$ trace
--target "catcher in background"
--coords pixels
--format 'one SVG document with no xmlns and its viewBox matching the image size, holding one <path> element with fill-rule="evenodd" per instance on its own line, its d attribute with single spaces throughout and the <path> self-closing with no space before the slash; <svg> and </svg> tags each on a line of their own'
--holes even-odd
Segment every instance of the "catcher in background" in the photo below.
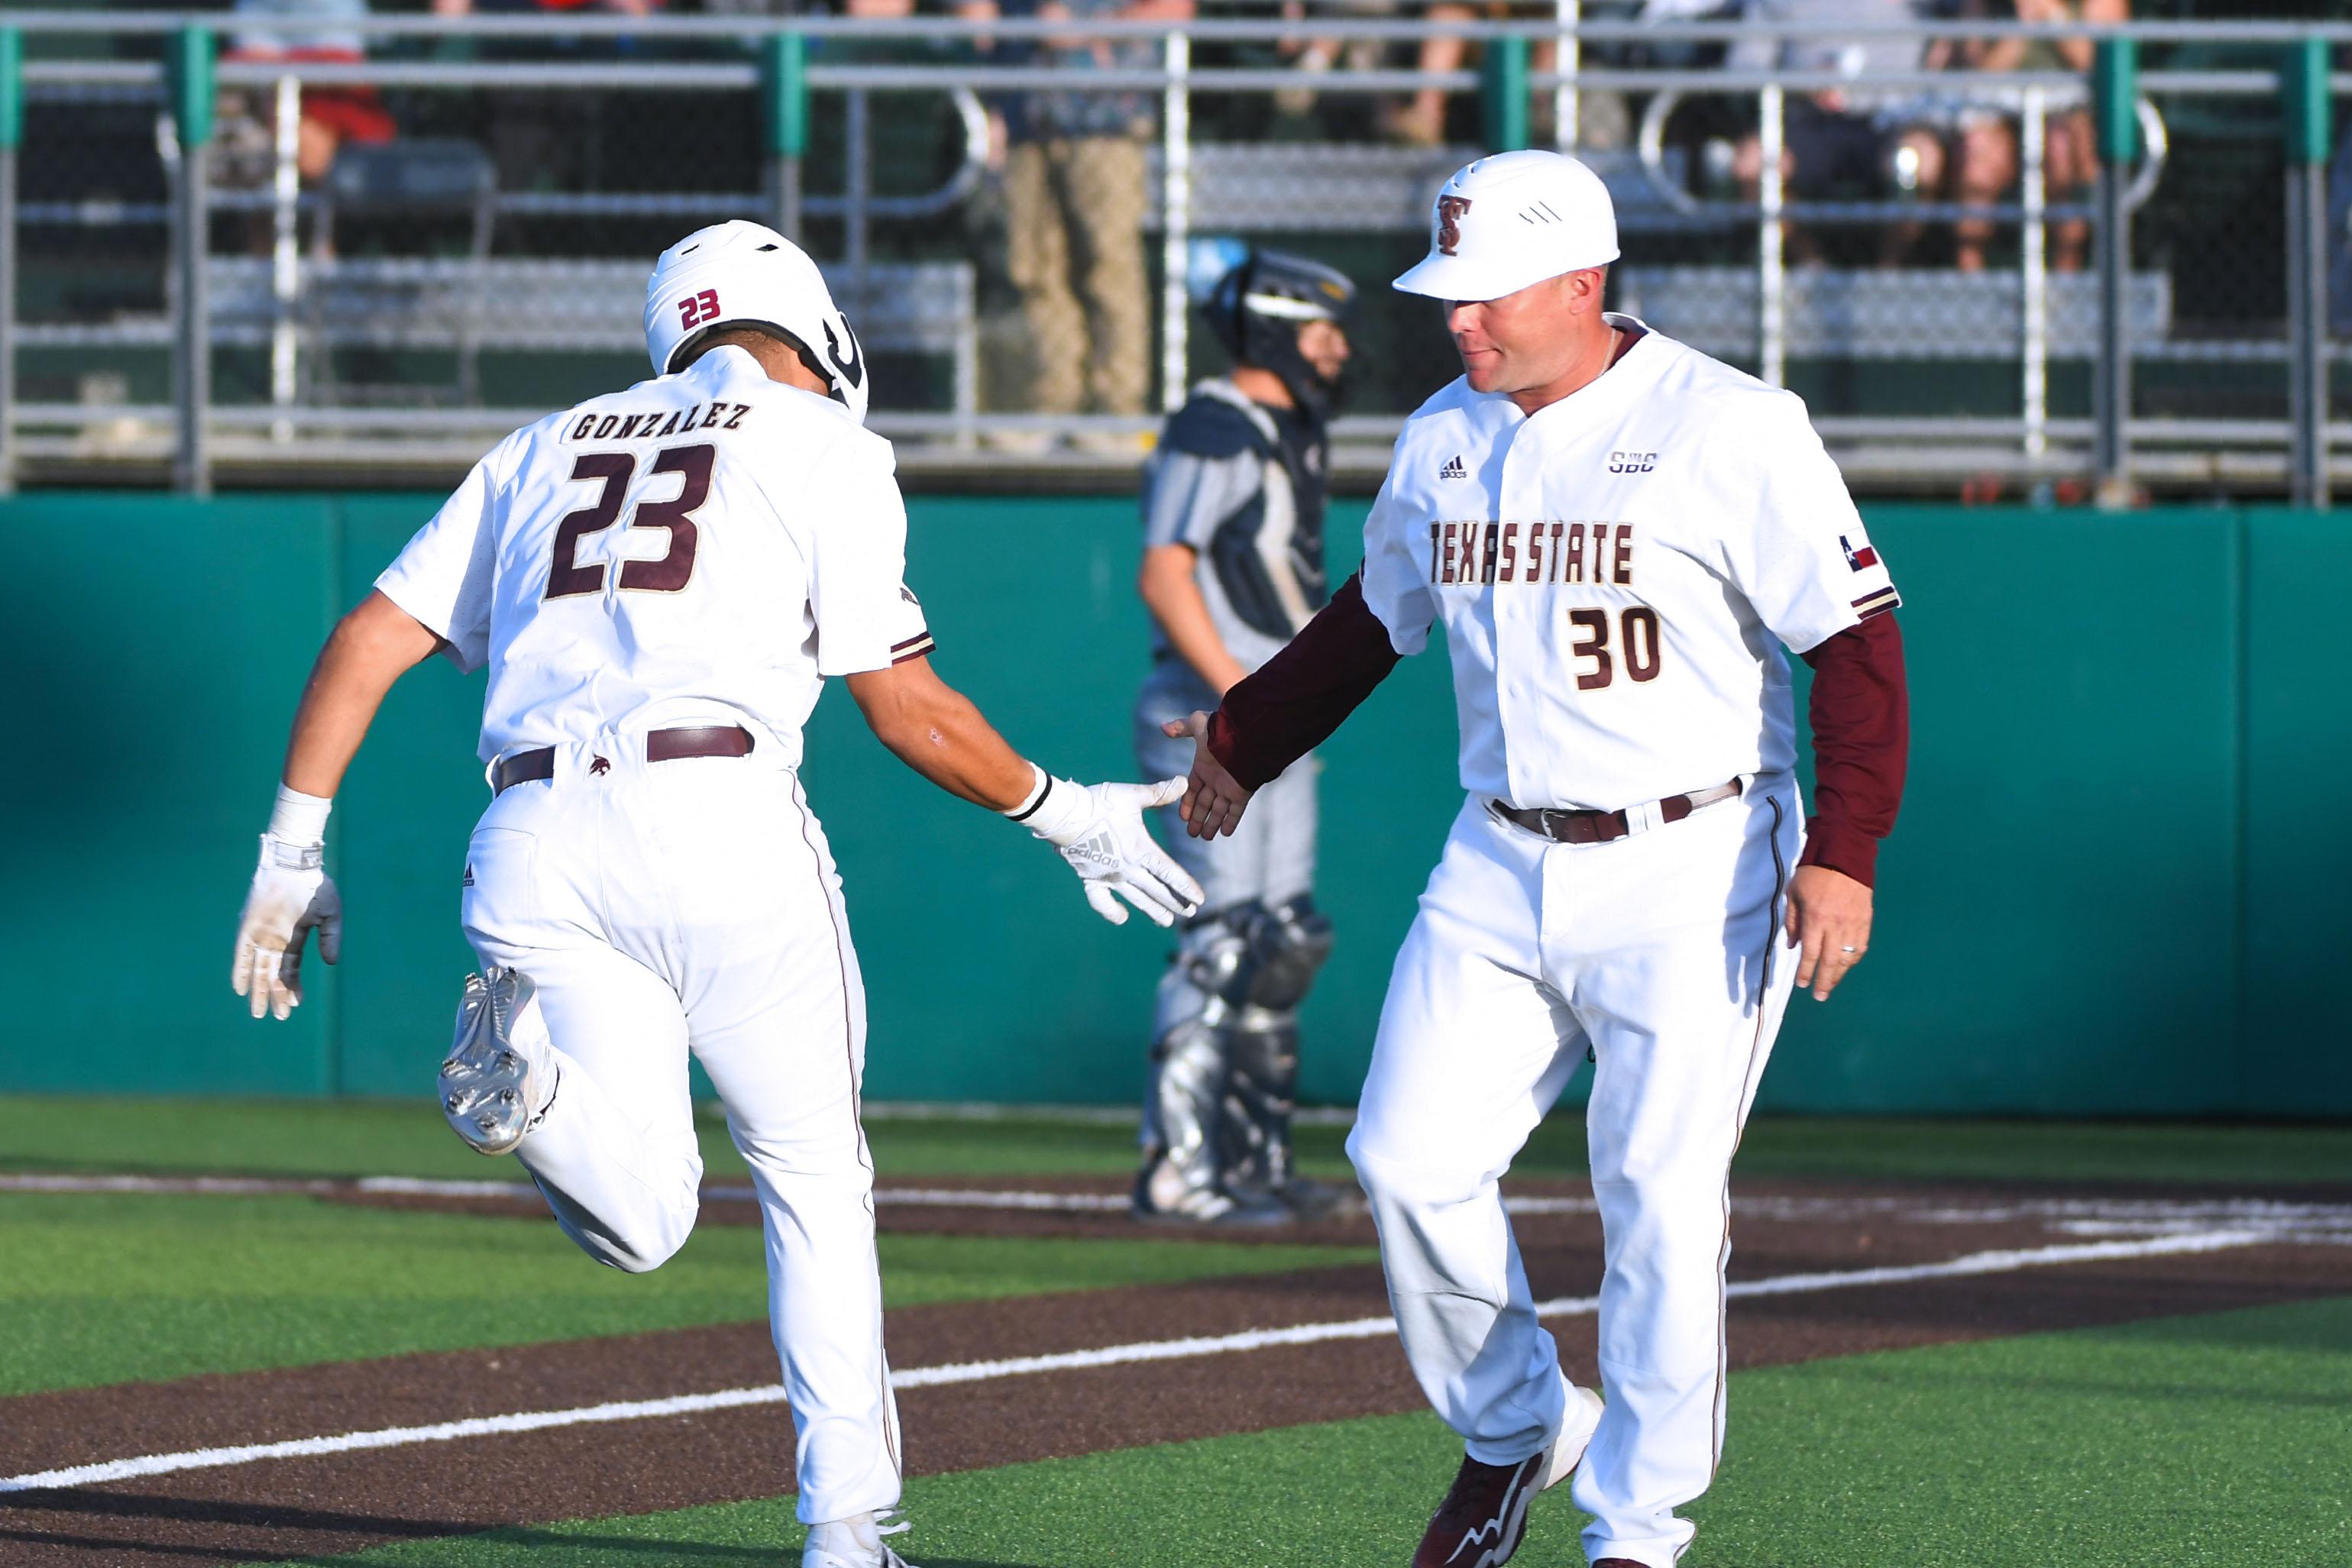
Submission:
<svg viewBox="0 0 2352 1568">
<path fill-rule="evenodd" d="M 1189 743 L 1164 735 L 1163 723 L 1205 708 L 1286 643 L 1328 598 L 1323 545 L 1328 421 L 1349 351 L 1345 325 L 1357 291 L 1343 274 L 1300 257 L 1262 250 L 1247 256 L 1217 283 L 1205 306 L 1210 325 L 1235 363 L 1228 375 L 1203 381 L 1166 424 L 1145 477 L 1140 503 L 1146 541 L 1138 588 L 1154 620 L 1153 665 L 1135 708 L 1138 758 L 1169 776 L 1190 767 Z M 1290 1124 L 1298 1066 L 1297 1008 L 1333 943 L 1330 923 L 1312 904 L 1318 814 L 1314 758 L 1303 758 L 1265 788 L 1238 833 L 1216 841 L 1189 837 L 1171 808 L 1168 846 L 1207 892 L 1159 986 L 1134 1210 L 1138 1218 L 1225 1224 L 1276 1223 L 1327 1215 L 1341 1201 L 1341 1189 L 1297 1177 L 1291 1166 Z"/>
</svg>

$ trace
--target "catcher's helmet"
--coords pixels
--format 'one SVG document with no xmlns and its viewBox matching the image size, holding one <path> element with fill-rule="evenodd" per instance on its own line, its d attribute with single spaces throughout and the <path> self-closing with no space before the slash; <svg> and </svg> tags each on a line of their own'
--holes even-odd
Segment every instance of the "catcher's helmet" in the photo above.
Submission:
<svg viewBox="0 0 2352 1568">
<path fill-rule="evenodd" d="M 1303 408 L 1319 417 L 1328 413 L 1339 391 L 1337 378 L 1326 379 L 1298 350 L 1298 329 L 1308 321 L 1328 320 L 1345 326 L 1352 312 L 1357 288 L 1344 274 L 1309 259 L 1276 251 L 1254 250 L 1215 285 L 1204 307 L 1212 329 L 1235 361 L 1268 370 L 1279 377 Z"/>
<path fill-rule="evenodd" d="M 834 302 L 816 264 L 799 247 L 772 228 L 738 219 L 699 229 L 661 254 L 649 278 L 644 324 L 649 353 L 657 374 L 671 374 L 684 366 L 696 345 L 724 328 L 756 327 L 782 333 L 803 347 L 803 359 L 861 424 L 866 412 L 869 388 L 863 348 Z"/>
</svg>

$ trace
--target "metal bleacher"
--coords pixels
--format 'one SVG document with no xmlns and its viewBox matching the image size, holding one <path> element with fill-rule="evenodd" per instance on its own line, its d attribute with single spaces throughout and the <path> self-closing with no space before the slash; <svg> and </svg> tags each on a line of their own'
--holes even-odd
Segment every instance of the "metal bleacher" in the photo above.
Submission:
<svg viewBox="0 0 2352 1568">
<path fill-rule="evenodd" d="M 446 351 L 467 355 L 490 350 L 643 352 L 646 265 L 636 261 L 460 256 L 335 258 L 306 263 L 290 318 L 304 341 L 306 363 L 341 348 Z M 967 418 L 976 410 L 978 378 L 973 267 L 961 261 L 869 265 L 859 272 L 827 268 L 827 284 L 871 350 L 946 356 L 954 364 L 954 412 Z M 274 289 L 271 262 L 266 257 L 213 257 L 207 278 L 215 341 L 265 344 L 289 314 Z M 322 400 L 331 401 L 331 383 L 318 387 Z"/>
<path fill-rule="evenodd" d="M 1793 267 L 1787 276 L 1783 305 L 1787 351 L 1791 358 L 1876 361 L 2014 361 L 2024 348 L 2023 280 L 2014 272 L 1965 272 L 1948 269 L 1868 270 Z M 1720 358 L 1752 361 L 1759 351 L 1756 272 L 1738 266 L 1627 266 L 1615 270 L 1618 307 L 1682 342 Z M 2060 274 L 2047 279 L 2047 355 L 2053 359 L 2088 360 L 2099 350 L 2099 280 L 2091 274 Z M 2172 282 L 2165 272 L 2130 273 L 2125 292 L 2131 334 L 2142 343 L 2159 341 L 2171 331 Z"/>
</svg>

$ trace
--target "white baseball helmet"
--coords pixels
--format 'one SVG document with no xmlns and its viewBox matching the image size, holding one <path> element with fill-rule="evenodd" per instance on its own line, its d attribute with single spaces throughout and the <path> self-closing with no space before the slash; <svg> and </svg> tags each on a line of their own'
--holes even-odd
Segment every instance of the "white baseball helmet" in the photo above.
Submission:
<svg viewBox="0 0 2352 1568">
<path fill-rule="evenodd" d="M 801 248 L 774 230 L 748 221 L 733 220 L 697 230 L 659 256 L 648 282 L 644 324 L 649 353 L 657 374 L 671 374 L 683 366 L 695 344 L 725 327 L 755 326 L 780 330 L 805 347 L 813 369 L 829 382 L 831 392 L 862 424 L 868 404 L 867 370 L 862 346 L 834 302 L 817 266 Z"/>
</svg>

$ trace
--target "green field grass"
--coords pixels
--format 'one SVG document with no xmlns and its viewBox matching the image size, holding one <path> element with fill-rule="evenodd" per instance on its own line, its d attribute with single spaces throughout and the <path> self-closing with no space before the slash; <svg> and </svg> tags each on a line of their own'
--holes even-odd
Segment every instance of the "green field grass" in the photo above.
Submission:
<svg viewBox="0 0 2352 1568">
<path fill-rule="evenodd" d="M 755 1227 L 706 1226 L 661 1270 L 636 1277 L 594 1265 L 548 1221 L 363 1208 L 299 1197 L 0 1194 L 0 1396 L 45 1389 L 765 1319 L 767 1289 L 761 1234 Z M 883 1235 L 880 1241 L 887 1304 L 896 1306 L 1160 1282 L 1371 1258 L 1370 1250 L 1196 1243 Z"/>
<path fill-rule="evenodd" d="M 1749 1127 L 1738 1168 L 1748 1178 L 2281 1185 L 2352 1183 L 2352 1127 L 1761 1117 Z M 512 1163 L 484 1160 L 457 1143 L 428 1103 L 87 1099 L 0 1095 L 0 1171 L 161 1173 L 213 1172 L 289 1176 L 388 1175 L 520 1179 Z M 868 1124 L 877 1166 L 886 1179 L 941 1176 L 1130 1175 L 1135 1158 L 1134 1131 L 1124 1124 L 1055 1118 L 880 1118 Z M 1563 1111 L 1539 1130 L 1516 1167 L 1524 1175 L 1576 1175 L 1586 1169 L 1580 1115 Z M 1344 1176 L 1343 1129 L 1309 1125 L 1297 1134 L 1303 1166 L 1319 1175 Z M 713 1177 L 741 1176 L 744 1166 L 715 1117 L 703 1123 L 704 1156 Z"/>
<path fill-rule="evenodd" d="M 2352 1563 L 2352 1301 L 2335 1301 L 1849 1358 L 1735 1375 L 1729 1449 L 1716 1488 L 1690 1511 L 1702 1530 L 1682 1568 L 1964 1568 L 2051 1562 L 2073 1568 L 2319 1568 Z M 925 1568 L 1349 1568 L 1404 1563 L 1458 1453 L 1433 1416 L 1415 1416 L 1332 1424 L 920 1479 L 908 1486 L 907 1552 Z M 798 1541 L 788 1501 L 773 1500 L 399 1544 L 328 1562 L 376 1568 L 646 1568 L 776 1562 L 780 1544 Z M 1581 1563 L 1574 1507 L 1556 1493 L 1540 1500 L 1518 1565 L 1561 1568 Z"/>
</svg>

